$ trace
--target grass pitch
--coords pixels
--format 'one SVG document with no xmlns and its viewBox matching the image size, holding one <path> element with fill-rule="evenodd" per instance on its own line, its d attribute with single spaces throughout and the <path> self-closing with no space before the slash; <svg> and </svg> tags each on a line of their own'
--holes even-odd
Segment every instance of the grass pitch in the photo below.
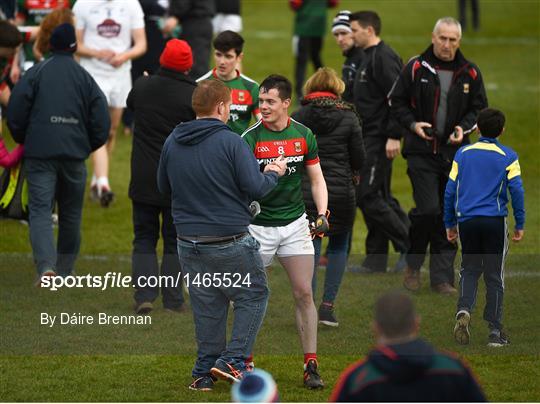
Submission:
<svg viewBox="0 0 540 404">
<path fill-rule="evenodd" d="M 34 274 L 26 227 L 16 222 L 2 221 L 0 225 L 0 397 L 2 401 L 229 401 L 229 386 L 220 381 L 212 393 L 191 392 L 187 389 L 196 349 L 191 314 L 173 315 L 157 309 L 149 326 L 65 326 L 51 328 L 39 325 L 40 312 L 131 314 L 132 294 L 130 289 L 113 289 L 103 292 L 92 289 L 37 290 L 31 286 Z M 481 284 L 477 309 L 473 314 L 471 345 L 464 347 L 456 345 L 452 337 L 455 299 L 431 294 L 424 271 L 424 287 L 414 298 L 422 320 L 422 335 L 440 348 L 455 351 L 470 363 L 491 401 L 539 401 L 540 318 L 538 296 L 540 273 L 537 268 L 540 254 L 539 232 L 540 170 L 539 155 L 540 59 L 540 3 L 536 1 L 482 1 L 481 6 L 481 31 L 464 33 L 462 48 L 465 56 L 477 63 L 483 74 L 490 105 L 502 109 L 507 116 L 507 129 L 501 140 L 519 153 L 526 195 L 527 222 L 525 239 L 518 245 L 512 245 L 506 271 L 505 322 L 512 344 L 498 351 L 486 347 L 487 329 L 481 318 L 484 289 Z M 282 401 L 326 401 L 339 374 L 347 364 L 363 356 L 373 344 L 370 327 L 373 301 L 379 293 L 401 286 L 401 275 L 358 275 L 346 273 L 336 304 L 340 327 L 336 329 L 319 328 L 319 354 L 322 374 L 328 388 L 321 391 L 305 391 L 302 386 L 302 357 L 293 315 L 293 302 L 285 273 L 276 266 L 270 274 L 271 296 L 267 315 L 255 347 L 256 365 L 272 372 L 278 384 Z M 77 273 L 105 274 L 108 270 L 130 274 L 130 255 L 132 235 L 131 206 L 128 198 L 130 139 L 120 134 L 111 167 L 111 182 L 118 199 L 108 210 L 86 201 L 83 219 L 83 243 Z M 245 48 L 244 73 L 259 82 L 269 73 L 280 73 L 292 78 L 293 68 L 291 49 L 292 14 L 283 1 L 244 0 L 243 5 Z M 342 1 L 339 9 L 372 9 L 380 13 L 383 23 L 382 38 L 399 53 L 404 60 L 423 51 L 429 43 L 432 26 L 438 17 L 457 14 L 456 1 Z M 413 206 L 412 194 L 403 159 L 399 157 L 394 164 L 393 191 L 407 211 Z M 339 70 L 343 59 L 329 34 L 322 54 L 325 64 Z M 352 260 L 359 261 L 364 250 L 365 226 L 358 214 Z"/>
</svg>

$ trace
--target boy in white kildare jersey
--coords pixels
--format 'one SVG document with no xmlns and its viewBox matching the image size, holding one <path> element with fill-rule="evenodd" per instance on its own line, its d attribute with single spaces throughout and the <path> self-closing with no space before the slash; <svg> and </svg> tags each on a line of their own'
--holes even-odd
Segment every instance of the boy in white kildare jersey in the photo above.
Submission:
<svg viewBox="0 0 540 404">
<path fill-rule="evenodd" d="M 111 120 L 111 124 L 108 143 L 93 153 L 94 173 L 91 183 L 91 194 L 99 199 L 103 207 L 107 207 L 113 198 L 108 178 L 109 164 L 109 156 L 114 147 L 115 137 L 128 94 L 131 89 L 131 60 L 145 54 L 147 46 L 144 25 L 144 15 L 139 0 L 78 0 L 73 7 L 76 22 L 77 50 L 81 65 L 91 74 L 107 98 Z"/>
<path fill-rule="evenodd" d="M 324 385 L 318 372 L 318 365 L 316 352 L 317 338 L 317 311 L 314 304 L 311 285 L 314 267 L 314 250 L 304 204 L 301 186 L 304 169 L 310 181 L 312 194 L 319 215 L 316 221 L 315 233 L 323 233 L 328 230 L 328 222 L 326 216 L 328 197 L 326 185 L 319 162 L 317 144 L 314 136 L 310 129 L 290 118 L 287 112 L 291 102 L 292 86 L 287 78 L 277 75 L 271 75 L 260 84 L 259 103 L 262 120 L 251 127 L 242 135 L 253 151 L 263 171 L 266 165 L 283 155 L 287 160 L 287 170 L 274 189 L 260 200 L 261 212 L 250 225 L 249 232 L 261 243 L 260 252 L 265 266 L 269 266 L 275 254 L 286 271 L 292 286 L 296 309 L 296 320 L 304 355 L 304 385 L 309 389 L 322 388 Z"/>
</svg>

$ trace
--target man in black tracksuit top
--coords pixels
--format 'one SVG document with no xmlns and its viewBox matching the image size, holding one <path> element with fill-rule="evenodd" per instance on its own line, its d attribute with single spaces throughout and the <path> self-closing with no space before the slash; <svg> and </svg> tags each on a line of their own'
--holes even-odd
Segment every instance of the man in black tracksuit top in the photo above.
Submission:
<svg viewBox="0 0 540 404">
<path fill-rule="evenodd" d="M 399 153 L 400 141 L 391 137 L 392 131 L 402 131 L 396 124 L 392 125 L 389 119 L 389 110 L 387 96 L 400 72 L 402 65 L 400 57 L 380 39 L 381 22 L 378 15 L 370 10 L 353 13 L 350 17 L 351 25 L 356 46 L 364 49 L 364 56 L 357 72 L 354 87 L 354 103 L 362 119 L 362 127 L 367 155 L 367 159 L 361 171 L 357 200 L 363 213 L 368 230 L 366 241 L 366 257 L 358 272 L 386 272 L 388 257 L 388 240 L 392 241 L 396 251 L 400 252 L 403 258 L 408 249 L 408 234 L 409 220 L 396 199 L 392 197 L 390 189 L 392 165 L 392 161 Z"/>
<path fill-rule="evenodd" d="M 470 369 L 457 358 L 452 355 L 436 351 L 433 347 L 418 336 L 420 320 L 416 314 L 411 298 L 399 292 L 389 292 L 378 299 L 375 305 L 374 331 L 377 345 L 365 359 L 349 366 L 340 376 L 330 397 L 329 402 L 486 402 L 486 397 L 476 381 Z"/>
<path fill-rule="evenodd" d="M 407 160 L 408 172 L 413 188 L 413 195 L 416 206 L 409 214 L 411 221 L 410 240 L 411 246 L 408 254 L 404 285 L 407 289 L 415 291 L 420 288 L 420 269 L 424 261 L 428 243 L 430 246 L 430 273 L 431 285 L 434 290 L 444 294 L 455 293 L 453 266 L 457 247 L 447 240 L 442 217 L 443 195 L 454 155 L 460 146 L 469 142 L 468 136 L 476 127 L 478 112 L 488 105 L 481 73 L 477 66 L 465 59 L 459 50 L 459 42 L 461 38 L 461 27 L 455 19 L 448 17 L 437 20 L 432 36 L 432 44 L 422 55 L 412 58 L 403 70 L 390 95 L 392 115 L 406 131 L 403 154 Z"/>
<path fill-rule="evenodd" d="M 106 98 L 90 74 L 75 61 L 73 55 L 77 46 L 74 27 L 70 24 L 62 24 L 55 29 L 50 37 L 51 57 L 29 69 L 13 89 L 8 106 L 7 117 L 8 126 L 14 139 L 25 146 L 25 172 L 28 184 L 30 239 L 38 274 L 38 285 L 42 278 L 58 275 L 67 276 L 71 274 L 79 251 L 81 239 L 80 227 L 86 178 L 85 160 L 89 154 L 103 145 L 107 141 L 110 123 Z M 59 225 L 57 248 L 55 247 L 51 213 L 56 199 L 59 209 Z"/>
<path fill-rule="evenodd" d="M 159 293 L 159 287 L 150 287 L 138 281 L 159 274 L 156 247 L 161 233 L 163 240 L 163 259 L 161 265 L 161 275 L 176 278 L 181 270 L 177 257 L 176 234 L 171 214 L 171 197 L 160 194 L 157 184 L 157 170 L 163 144 L 170 133 L 178 124 L 196 119 L 191 104 L 191 100 L 196 84 L 188 75 L 193 60 L 190 46 L 184 41 L 172 38 L 166 45 L 160 57 L 160 67 L 154 75 L 140 77 L 135 83 L 127 98 L 127 107 L 134 112 L 134 126 L 129 193 L 133 207 L 133 222 L 134 232 L 132 266 L 132 276 L 135 289 L 135 309 L 137 313 L 147 313 L 153 309 L 153 304 Z M 183 306 L 182 285 L 174 287 L 169 285 L 161 288 L 164 309 L 180 312 Z"/>
</svg>

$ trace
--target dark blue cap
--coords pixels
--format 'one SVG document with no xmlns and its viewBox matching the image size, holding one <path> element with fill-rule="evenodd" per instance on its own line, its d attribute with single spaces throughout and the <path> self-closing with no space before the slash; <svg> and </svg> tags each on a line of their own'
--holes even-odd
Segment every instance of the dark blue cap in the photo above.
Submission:
<svg viewBox="0 0 540 404">
<path fill-rule="evenodd" d="M 68 23 L 64 23 L 55 28 L 52 33 L 50 39 L 50 47 L 52 51 L 60 51 L 75 52 L 77 48 L 77 42 L 74 28 L 72 24 Z"/>
</svg>

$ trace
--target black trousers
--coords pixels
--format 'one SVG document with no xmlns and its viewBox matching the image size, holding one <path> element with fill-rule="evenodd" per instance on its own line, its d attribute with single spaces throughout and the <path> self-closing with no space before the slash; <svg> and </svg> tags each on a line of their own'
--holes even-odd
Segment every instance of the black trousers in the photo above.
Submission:
<svg viewBox="0 0 540 404">
<path fill-rule="evenodd" d="M 311 59 L 315 70 L 323 66 L 321 58 L 321 53 L 323 45 L 323 37 L 307 37 L 299 36 L 295 53 L 296 57 L 295 72 L 295 92 L 299 100 L 303 94 L 302 86 L 303 87 L 305 76 L 308 60 Z"/>
<path fill-rule="evenodd" d="M 367 140 L 366 145 L 367 158 L 361 171 L 360 182 L 357 194 L 358 206 L 362 211 L 368 231 L 366 242 L 366 257 L 362 265 L 373 270 L 385 272 L 387 266 L 389 241 L 391 241 L 396 251 L 403 253 L 407 252 L 409 245 L 408 235 L 410 223 L 406 213 L 402 210 L 398 201 L 391 194 L 392 161 L 386 157 L 385 146 L 384 142 L 371 143 Z"/>
<path fill-rule="evenodd" d="M 463 30 L 467 30 L 467 6 L 468 0 L 458 0 L 459 4 L 459 20 Z M 479 29 L 480 25 L 479 16 L 479 0 L 470 0 L 471 6 L 473 24 L 473 28 L 475 31 Z"/>
<path fill-rule="evenodd" d="M 134 232 L 132 263 L 132 276 L 135 289 L 134 299 L 137 303 L 148 302 L 153 302 L 159 294 L 159 286 L 151 287 L 145 285 L 139 286 L 140 277 L 145 277 L 145 284 L 149 277 L 156 277 L 160 275 L 164 277 L 172 277 L 176 281 L 181 271 L 177 252 L 176 231 L 171 214 L 171 208 L 139 203 L 132 201 Z M 182 292 L 182 281 L 175 287 L 170 284 L 161 288 L 164 308 L 176 308 L 182 305 L 184 298 Z M 160 234 L 160 215 L 162 220 L 161 227 L 161 235 L 163 239 L 163 255 L 160 272 L 158 268 L 158 260 L 156 249 Z"/>
<path fill-rule="evenodd" d="M 486 302 L 483 317 L 488 323 L 490 329 L 501 329 L 504 288 L 504 263 L 508 248 L 508 237 L 505 217 L 476 217 L 459 224 L 459 237 L 461 241 L 462 253 L 462 264 L 460 272 L 460 293 L 457 306 L 458 310 L 466 310 L 470 312 L 475 306 L 479 278 L 483 274 L 486 290 Z"/>
<path fill-rule="evenodd" d="M 419 155 L 408 155 L 407 160 L 407 173 L 411 181 L 413 190 L 413 197 L 416 207 L 409 212 L 411 226 L 409 234 L 410 248 L 407 257 L 407 265 L 414 270 L 419 270 L 424 262 L 428 244 L 430 251 L 430 280 L 432 286 L 444 283 L 454 284 L 454 271 L 453 266 L 457 250 L 457 246 L 447 241 L 445 228 L 442 217 L 444 198 L 444 193 L 451 166 L 451 160 L 443 157 L 439 154 L 423 154 Z"/>
<path fill-rule="evenodd" d="M 199 18 L 195 19 L 190 19 L 182 22 L 182 30 L 180 38 L 188 42 L 192 50 L 193 56 L 193 66 L 189 74 L 190 77 L 195 80 L 197 79 L 209 71 L 209 63 L 213 33 L 213 28 L 211 18 Z"/>
</svg>

